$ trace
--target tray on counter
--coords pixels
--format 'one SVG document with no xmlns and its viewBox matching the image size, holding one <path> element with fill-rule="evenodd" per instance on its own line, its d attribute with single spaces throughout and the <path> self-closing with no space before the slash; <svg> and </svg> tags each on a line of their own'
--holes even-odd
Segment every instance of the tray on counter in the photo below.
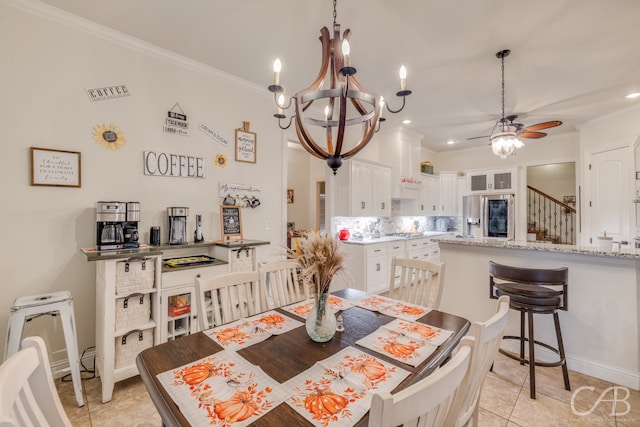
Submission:
<svg viewBox="0 0 640 427">
<path fill-rule="evenodd" d="M 215 258 L 205 255 L 196 255 L 194 256 L 189 256 L 173 258 L 165 259 L 164 258 L 163 263 L 166 267 L 175 268 L 184 267 L 203 264 L 208 264 L 213 263 L 217 260 Z"/>
</svg>

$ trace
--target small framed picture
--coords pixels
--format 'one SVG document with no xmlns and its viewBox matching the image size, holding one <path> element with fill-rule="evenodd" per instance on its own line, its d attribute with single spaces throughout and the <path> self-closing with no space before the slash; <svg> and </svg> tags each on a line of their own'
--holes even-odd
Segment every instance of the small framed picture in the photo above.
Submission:
<svg viewBox="0 0 640 427">
<path fill-rule="evenodd" d="M 81 152 L 30 147 L 31 178 L 30 182 L 32 186 L 49 186 L 72 187 L 81 187 Z"/>
<path fill-rule="evenodd" d="M 236 129 L 235 134 L 236 148 L 235 160 L 241 162 L 256 163 L 257 137 L 256 132 L 249 132 L 249 122 L 243 122 L 243 128 Z"/>
<path fill-rule="evenodd" d="M 292 188 L 288 189 L 287 190 L 287 203 L 292 204 L 294 203 L 294 189 L 290 189 Z"/>
</svg>

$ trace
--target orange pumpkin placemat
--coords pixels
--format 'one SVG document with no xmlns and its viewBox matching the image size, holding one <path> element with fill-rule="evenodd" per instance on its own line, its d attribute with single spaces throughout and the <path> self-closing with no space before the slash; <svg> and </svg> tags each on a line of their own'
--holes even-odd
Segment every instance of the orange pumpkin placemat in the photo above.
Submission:
<svg viewBox="0 0 640 427">
<path fill-rule="evenodd" d="M 280 307 L 283 309 L 295 315 L 305 319 L 312 307 L 315 301 L 314 299 L 308 299 L 291 305 Z M 345 299 L 334 295 L 329 295 L 329 302 L 330 306 L 335 312 L 339 311 L 343 311 L 354 306 L 356 304 L 353 302 Z"/>
<path fill-rule="evenodd" d="M 261 314 L 229 323 L 204 331 L 206 335 L 226 349 L 237 350 L 247 347 L 265 340 L 272 335 L 278 335 L 303 325 L 303 323 L 299 321 L 272 310 Z"/>
<path fill-rule="evenodd" d="M 293 393 L 285 402 L 314 425 L 320 427 L 342 427 L 351 426 L 356 422 L 370 409 L 372 392 L 392 391 L 410 372 L 349 346 L 336 354 L 317 363 L 309 369 L 283 384 Z"/>
<path fill-rule="evenodd" d="M 412 304 L 386 297 L 377 295 L 374 295 L 358 301 L 355 305 L 372 311 L 376 311 L 389 316 L 409 320 L 415 320 L 427 314 L 430 310 L 428 308 L 414 304 Z"/>
<path fill-rule="evenodd" d="M 355 343 L 412 366 L 417 366 L 436 350 L 436 348 L 452 335 L 452 331 L 445 330 L 422 323 L 396 319 L 380 328 Z"/>
<path fill-rule="evenodd" d="M 250 424 L 283 402 L 290 394 L 287 389 L 264 373 L 261 368 L 248 362 L 233 351 L 224 350 L 215 354 L 156 376 L 192 426 L 203 425 L 218 427 L 243 427 Z"/>
</svg>

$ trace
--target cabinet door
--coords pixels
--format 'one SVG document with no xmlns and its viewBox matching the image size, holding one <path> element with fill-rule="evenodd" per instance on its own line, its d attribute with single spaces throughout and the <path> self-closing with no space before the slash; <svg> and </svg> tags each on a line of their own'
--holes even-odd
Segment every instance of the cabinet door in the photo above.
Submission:
<svg viewBox="0 0 640 427">
<path fill-rule="evenodd" d="M 367 216 L 371 214 L 372 210 L 372 175 L 373 165 L 369 163 L 353 160 L 351 164 L 351 214 L 354 216 Z"/>
<path fill-rule="evenodd" d="M 489 188 L 488 173 L 469 173 L 468 176 L 469 181 L 468 186 L 470 193 L 481 192 L 486 192 Z"/>
<path fill-rule="evenodd" d="M 439 215 L 448 216 L 453 216 L 457 215 L 458 209 L 458 201 L 459 197 L 458 190 L 458 180 L 457 174 L 448 173 L 440 175 L 440 211 Z"/>
<path fill-rule="evenodd" d="M 366 264 L 366 292 L 379 293 L 388 290 L 388 283 L 389 279 L 387 266 L 388 262 L 387 256 L 377 257 L 368 258 Z"/>
<path fill-rule="evenodd" d="M 438 176 L 429 176 L 426 181 L 426 189 L 427 195 L 425 203 L 426 207 L 426 215 L 440 215 L 440 180 Z"/>
<path fill-rule="evenodd" d="M 512 179 L 512 171 L 497 171 L 493 173 L 492 180 L 492 189 L 497 190 L 510 190 L 513 188 Z"/>
<path fill-rule="evenodd" d="M 371 185 L 372 193 L 372 214 L 375 216 L 391 216 L 391 168 L 382 166 L 374 165 L 372 169 L 372 181 Z"/>
</svg>

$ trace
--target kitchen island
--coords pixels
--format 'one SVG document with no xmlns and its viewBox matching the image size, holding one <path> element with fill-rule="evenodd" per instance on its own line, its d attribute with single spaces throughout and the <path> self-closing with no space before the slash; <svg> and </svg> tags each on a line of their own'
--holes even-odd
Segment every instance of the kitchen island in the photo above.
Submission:
<svg viewBox="0 0 640 427">
<path fill-rule="evenodd" d="M 441 261 L 447 265 L 440 309 L 466 318 L 473 322 L 486 320 L 495 313 L 496 301 L 489 298 L 489 282 L 488 265 L 490 260 L 507 265 L 534 268 L 546 268 L 569 267 L 568 297 L 568 311 L 559 311 L 565 349 L 569 369 L 635 389 L 640 389 L 639 325 L 639 285 L 640 251 L 635 249 L 627 249 L 611 251 L 590 247 L 507 241 L 495 239 L 435 238 L 439 241 Z M 552 316 L 537 316 L 535 322 L 536 340 L 556 344 Z M 506 335 L 519 335 L 519 313 L 511 309 Z M 536 351 L 536 356 L 543 360 L 555 360 L 556 355 L 542 348 Z M 507 350 L 516 351 L 517 343 L 504 341 L 502 345 Z"/>
</svg>

